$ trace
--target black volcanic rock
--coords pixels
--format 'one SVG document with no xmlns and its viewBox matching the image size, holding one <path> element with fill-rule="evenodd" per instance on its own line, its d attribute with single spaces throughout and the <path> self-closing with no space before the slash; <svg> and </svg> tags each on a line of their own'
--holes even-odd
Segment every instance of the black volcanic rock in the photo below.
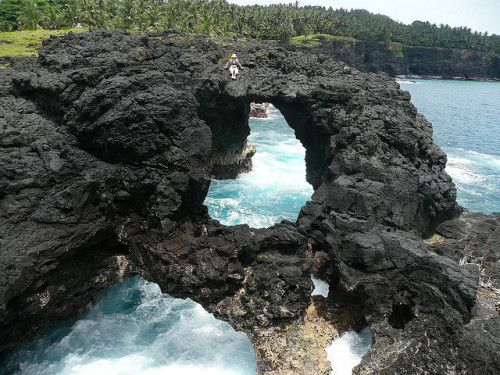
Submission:
<svg viewBox="0 0 500 375">
<path fill-rule="evenodd" d="M 360 373 L 441 373 L 455 365 L 458 374 L 481 370 L 485 373 L 498 371 L 498 340 L 488 343 L 479 334 L 478 319 L 490 328 L 488 337 L 496 335 L 490 309 L 476 310 L 477 278 L 453 260 L 463 244 L 475 241 L 473 236 L 439 249 L 422 241 L 436 230 L 455 236 L 462 224 L 446 220 L 460 220 L 455 187 L 445 171 L 446 156 L 432 141 L 432 127 L 410 102 L 410 96 L 385 74 L 364 74 L 324 55 L 307 54 L 249 40 L 162 34 L 135 35 L 122 32 L 94 31 L 45 41 L 37 60 L 21 60 L 0 71 L 0 107 L 0 272 L 4 281 L 0 288 L 0 348 L 28 339 L 51 320 L 69 315 L 101 289 L 137 273 L 159 284 L 163 291 L 178 297 L 191 297 L 217 316 L 248 333 L 256 349 L 258 363 L 269 363 L 258 348 L 268 328 L 281 327 L 299 319 L 310 302 L 312 264 L 316 252 L 328 261 L 320 271 L 330 284 L 330 304 L 356 302 L 375 333 L 373 348 L 356 371 Z M 210 218 L 203 204 L 210 182 L 208 173 L 216 166 L 222 168 L 243 153 L 249 132 L 248 119 L 251 102 L 270 102 L 280 110 L 306 149 L 307 179 L 316 189 L 311 201 L 304 206 L 296 223 L 284 222 L 265 229 L 254 229 L 244 225 L 227 227 Z M 235 82 L 222 66 L 228 53 L 237 50 L 244 67 Z"/>
<path fill-rule="evenodd" d="M 432 251 L 451 257 L 458 261 L 469 269 L 469 271 L 476 275 L 484 286 L 500 289 L 500 214 L 487 215 L 480 213 L 472 213 L 467 211 L 458 218 L 443 223 L 436 228 L 436 233 L 440 234 L 445 240 L 432 246 Z M 500 300 L 498 303 L 500 308 Z"/>
</svg>

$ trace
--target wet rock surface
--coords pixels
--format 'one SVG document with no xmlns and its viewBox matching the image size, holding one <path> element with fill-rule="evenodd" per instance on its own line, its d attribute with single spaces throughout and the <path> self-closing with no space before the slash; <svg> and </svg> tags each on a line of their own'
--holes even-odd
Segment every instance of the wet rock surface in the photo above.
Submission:
<svg viewBox="0 0 500 375">
<path fill-rule="evenodd" d="M 466 211 L 463 215 L 453 220 L 443 223 L 436 229 L 436 233 L 442 236 L 442 240 L 432 246 L 432 251 L 452 257 L 465 267 L 472 273 L 478 277 L 482 286 L 500 290 L 500 214 L 495 214 L 487 215 L 480 213 L 473 213 Z"/>
<path fill-rule="evenodd" d="M 51 320 L 70 315 L 101 289 L 135 273 L 159 284 L 163 291 L 177 297 L 191 297 L 209 311 L 249 334 L 258 354 L 264 333 L 298 322 L 310 304 L 312 270 L 330 283 L 329 305 L 337 311 L 355 306 L 363 323 L 373 327 L 373 347 L 355 371 L 360 374 L 497 373 L 500 368 L 498 322 L 493 302 L 478 291 L 478 275 L 458 263 L 471 247 L 487 260 L 494 279 L 498 260 L 498 215 L 461 214 L 452 180 L 444 171 L 446 156 L 432 141 L 432 127 L 410 102 L 410 96 L 385 74 L 363 74 L 322 54 L 312 55 L 252 41 L 162 34 L 136 35 L 119 32 L 94 31 L 45 41 L 38 59 L 21 59 L 0 72 L 0 272 L 4 281 L 0 287 L 0 344 L 2 348 L 30 338 Z M 227 227 L 210 218 L 203 204 L 210 183 L 209 172 L 219 161 L 243 153 L 249 131 L 250 102 L 270 102 L 280 110 L 306 149 L 307 179 L 316 189 L 311 201 L 304 206 L 296 223 L 284 222 L 263 230 L 243 226 Z M 223 67 L 225 56 L 237 49 L 244 68 L 235 82 Z M 446 241 L 430 244 L 421 240 L 437 232 Z"/>
</svg>

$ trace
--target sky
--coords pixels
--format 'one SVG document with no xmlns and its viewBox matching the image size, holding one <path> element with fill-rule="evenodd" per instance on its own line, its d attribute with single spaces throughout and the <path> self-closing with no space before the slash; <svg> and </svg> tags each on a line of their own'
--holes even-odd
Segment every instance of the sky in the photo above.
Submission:
<svg viewBox="0 0 500 375">
<path fill-rule="evenodd" d="M 416 20 L 439 24 L 448 24 L 453 27 L 464 26 L 468 27 L 475 31 L 487 32 L 500 35 L 500 0 L 299 0 L 299 5 L 319 5 L 328 8 L 365 9 L 373 13 L 379 13 L 390 17 L 395 20 L 408 24 Z M 294 3 L 294 0 L 228 0 L 229 2 L 241 5 L 251 5 L 255 4 L 266 5 L 280 3 Z"/>
</svg>

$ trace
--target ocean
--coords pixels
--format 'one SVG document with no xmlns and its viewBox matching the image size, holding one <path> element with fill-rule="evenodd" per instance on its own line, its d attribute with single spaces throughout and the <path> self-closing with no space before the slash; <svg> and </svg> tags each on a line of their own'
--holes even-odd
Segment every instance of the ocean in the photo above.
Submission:
<svg viewBox="0 0 500 375">
<path fill-rule="evenodd" d="M 257 145 L 257 151 L 252 160 L 254 168 L 251 172 L 239 175 L 237 179 L 231 180 L 212 180 L 209 192 L 204 202 L 207 206 L 211 217 L 226 225 L 233 225 L 245 223 L 252 227 L 259 228 L 267 227 L 284 219 L 295 221 L 302 206 L 310 199 L 313 192 L 312 186 L 305 179 L 306 172 L 305 165 L 305 149 L 295 137 L 294 130 L 288 126 L 285 119 L 278 110 L 271 106 L 268 110 L 268 119 L 250 119 L 251 134 L 247 139 Z"/>
<path fill-rule="evenodd" d="M 434 131 L 433 136 L 434 142 L 449 156 L 446 170 L 457 186 L 457 202 L 470 211 L 489 213 L 500 212 L 500 82 L 482 82 L 430 79 L 413 79 L 411 80 L 400 80 L 401 89 L 409 91 L 411 95 L 411 101 L 418 109 L 433 125 Z"/>
<path fill-rule="evenodd" d="M 34 341 L 2 353 L 0 357 L 1 374 L 87 374 L 252 375 L 256 374 L 253 349 L 246 335 L 235 331 L 226 323 L 219 321 L 193 301 L 176 299 L 161 293 L 157 285 L 136 276 L 105 291 L 98 302 L 78 317 L 54 323 Z M 400 81 L 401 88 L 411 93 L 412 101 L 434 126 L 434 140 L 448 155 L 447 169 L 457 186 L 459 204 L 472 211 L 500 212 L 500 83 L 418 79 Z M 266 227 L 284 219 L 295 221 L 300 209 L 312 194 L 312 188 L 305 180 L 304 149 L 279 112 L 272 107 L 269 119 L 252 119 L 250 123 L 252 131 L 249 140 L 257 144 L 257 154 L 253 157 L 254 170 L 233 180 L 212 181 L 209 193 L 205 201 L 211 216 L 228 225 L 246 223 L 253 227 Z M 328 358 L 335 362 L 335 358 L 347 359 L 344 367 L 334 367 L 333 375 L 350 374 L 352 368 L 369 348 L 371 332 L 366 328 L 358 334 L 350 331 L 327 348 Z"/>
</svg>

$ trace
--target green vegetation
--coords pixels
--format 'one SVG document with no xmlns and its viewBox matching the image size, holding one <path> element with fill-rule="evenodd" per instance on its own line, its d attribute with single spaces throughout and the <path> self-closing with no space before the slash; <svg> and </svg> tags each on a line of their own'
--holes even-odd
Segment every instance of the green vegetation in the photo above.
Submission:
<svg viewBox="0 0 500 375">
<path fill-rule="evenodd" d="M 301 35 L 299 36 L 291 37 L 290 40 L 291 43 L 298 43 L 305 44 L 316 45 L 320 44 L 319 39 L 316 35 Z"/>
<path fill-rule="evenodd" d="M 341 36 L 337 36 L 326 34 L 314 34 L 312 35 L 302 35 L 291 37 L 290 40 L 291 43 L 298 43 L 305 44 L 316 45 L 320 44 L 320 40 L 334 40 L 348 42 L 352 43 L 357 41 L 356 39 L 349 37 Z"/>
<path fill-rule="evenodd" d="M 161 30 L 169 29 L 190 33 L 204 33 L 216 36 L 227 35 L 241 35 L 259 39 L 316 43 L 320 34 L 328 38 L 335 34 L 360 40 L 417 46 L 442 47 L 487 51 L 491 53 L 500 54 L 500 36 L 474 32 L 465 27 L 453 28 L 447 25 L 438 25 L 417 21 L 407 25 L 394 21 L 388 17 L 363 10 L 326 9 L 322 7 L 312 6 L 299 7 L 298 3 L 266 6 L 239 6 L 229 3 L 225 0 L 14 0 L 0 0 L 0 31 L 70 28 L 79 24 L 89 27 L 113 29 L 142 30 L 152 29 Z M 394 48 L 395 57 L 399 56 L 399 48 L 396 44 Z"/>
<path fill-rule="evenodd" d="M 403 50 L 403 44 L 395 42 L 390 42 L 388 45 L 389 50 L 392 52 L 394 57 L 397 58 L 402 58 L 404 57 Z"/>
<path fill-rule="evenodd" d="M 69 31 L 78 32 L 85 31 L 82 29 L 74 29 L 70 30 L 59 30 L 55 31 L 51 30 L 30 30 L 10 32 L 0 32 L 0 57 L 4 56 L 27 55 L 37 54 L 36 53 L 35 49 L 41 46 L 41 41 L 50 37 L 50 35 L 60 35 Z"/>
</svg>

